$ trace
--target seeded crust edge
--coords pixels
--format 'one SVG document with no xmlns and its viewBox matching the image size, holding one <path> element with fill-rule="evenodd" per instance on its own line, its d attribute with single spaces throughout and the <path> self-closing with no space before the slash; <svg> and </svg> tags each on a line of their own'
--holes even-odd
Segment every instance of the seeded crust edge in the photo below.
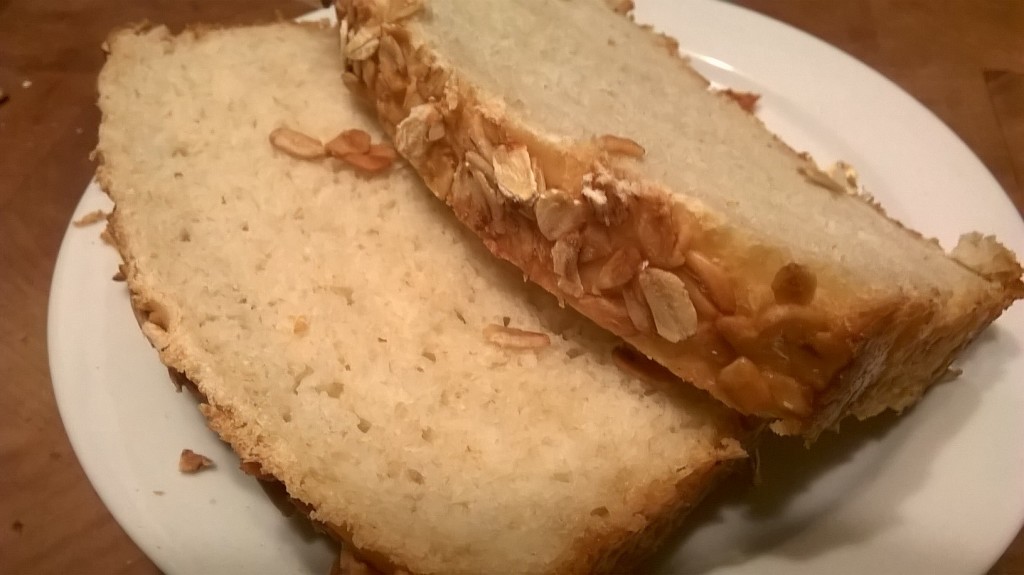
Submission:
<svg viewBox="0 0 1024 575">
<path fill-rule="evenodd" d="M 398 149 L 439 197 L 478 235 L 493 254 L 518 266 L 524 275 L 677 374 L 742 413 L 773 421 L 772 430 L 812 441 L 850 414 L 863 419 L 888 409 L 902 410 L 917 401 L 926 388 L 945 377 L 958 352 L 1015 300 L 1024 296 L 1020 267 L 1011 251 L 985 237 L 990 260 L 1004 262 L 999 274 L 986 273 L 987 262 L 968 268 L 988 280 L 988 290 L 954 302 L 941 301 L 936 294 L 906 293 L 881 299 L 844 293 L 846 309 L 838 314 L 826 301 L 792 301 L 772 291 L 784 267 L 794 264 L 779 247 L 758 245 L 699 202 L 644 179 L 634 168 L 644 153 L 641 145 L 611 134 L 586 142 L 566 142 L 544 134 L 507 113 L 500 97 L 484 93 L 417 35 L 416 20 L 430 10 L 427 0 L 337 0 L 336 9 L 343 27 L 341 45 L 346 83 L 357 96 L 369 101 Z M 590 273 L 607 284 L 622 281 L 616 265 L 632 266 L 635 277 L 597 294 L 581 278 L 588 231 L 603 223 L 616 251 L 599 255 L 595 265 L 614 268 Z M 809 158 L 784 145 L 806 177 L 829 193 L 851 194 L 897 224 L 845 174 L 825 174 Z M 678 55 L 677 42 L 646 27 L 652 42 Z M 816 266 L 802 271 L 827 282 L 828 267 Z M 631 1 L 608 2 L 616 12 L 629 15 Z M 661 265 L 681 281 L 644 271 Z M 542 217 L 541 206 L 554 206 L 560 217 Z M 698 75 L 681 56 L 680 71 Z M 669 300 L 657 310 L 652 295 Z M 666 280 L 641 282 L 645 274 Z M 792 344 L 779 352 L 778 341 Z"/>
</svg>

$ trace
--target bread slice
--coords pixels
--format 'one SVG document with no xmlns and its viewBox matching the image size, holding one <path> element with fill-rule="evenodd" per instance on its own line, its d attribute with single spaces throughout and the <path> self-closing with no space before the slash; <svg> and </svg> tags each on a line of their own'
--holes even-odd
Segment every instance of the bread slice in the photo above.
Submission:
<svg viewBox="0 0 1024 575">
<path fill-rule="evenodd" d="M 575 573 L 618 570 L 640 558 L 670 530 L 732 460 L 743 457 L 735 415 L 696 390 L 660 392 L 615 364 L 616 339 L 523 281 L 520 272 L 489 255 L 401 163 L 376 176 L 362 176 L 337 159 L 301 160 L 275 149 L 267 138 L 283 126 L 325 141 L 350 128 L 382 138 L 371 116 L 356 109 L 342 94 L 337 29 L 281 23 L 261 27 L 170 33 L 164 27 L 119 32 L 109 39 L 109 58 L 100 76 L 99 181 L 117 205 L 110 221 L 134 305 L 144 318 L 142 328 L 164 363 L 197 384 L 209 423 L 257 473 L 274 476 L 332 533 L 378 570 L 418 573 Z"/>
<path fill-rule="evenodd" d="M 957 353 L 1024 292 L 1016 257 L 989 237 L 969 234 L 951 254 L 885 216 L 880 207 L 858 192 L 851 173 L 823 174 L 808 157 L 792 151 L 726 95 L 709 91 L 707 82 L 679 56 L 677 43 L 623 18 L 630 1 L 483 0 L 340 0 L 348 86 L 369 97 L 397 147 L 431 187 L 496 255 L 520 267 L 529 278 L 679 375 L 741 412 L 775 420 L 775 431 L 813 438 L 851 413 L 862 419 L 886 409 L 904 409 L 944 373 Z"/>
</svg>

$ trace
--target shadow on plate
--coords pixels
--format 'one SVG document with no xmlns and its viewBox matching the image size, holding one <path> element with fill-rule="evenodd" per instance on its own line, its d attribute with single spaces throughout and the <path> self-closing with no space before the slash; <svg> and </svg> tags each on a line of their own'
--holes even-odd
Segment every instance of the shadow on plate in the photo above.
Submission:
<svg viewBox="0 0 1024 575">
<path fill-rule="evenodd" d="M 909 408 L 901 415 L 889 411 L 865 421 L 847 420 L 839 433 L 826 433 L 808 448 L 799 438 L 788 438 L 766 433 L 759 447 L 760 484 L 755 486 L 750 468 L 730 476 L 692 512 L 684 527 L 643 572 L 664 573 L 701 573 L 745 563 L 754 557 L 771 554 L 796 559 L 810 558 L 836 548 L 857 544 L 879 535 L 886 525 L 900 521 L 899 504 L 926 484 L 933 458 L 950 438 L 956 435 L 976 410 L 987 387 L 973 382 L 997 382 L 1003 373 L 1001 360 L 1019 352 L 1020 342 L 1006 330 L 995 325 L 980 336 L 961 358 L 968 371 L 961 379 L 939 385 L 926 395 L 923 407 Z M 793 539 L 809 529 L 821 530 L 822 519 L 865 484 L 895 467 L 900 469 L 898 477 L 887 477 L 883 500 L 872 501 L 886 511 L 849 524 L 828 526 L 828 535 Z M 960 385 L 950 393 L 935 394 L 936 389 Z M 912 461 L 897 461 L 898 456 Z"/>
</svg>

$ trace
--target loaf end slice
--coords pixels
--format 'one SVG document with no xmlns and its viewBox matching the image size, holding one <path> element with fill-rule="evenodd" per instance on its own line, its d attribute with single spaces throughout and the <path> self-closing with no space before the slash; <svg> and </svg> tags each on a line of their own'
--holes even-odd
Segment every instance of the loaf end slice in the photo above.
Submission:
<svg viewBox="0 0 1024 575">
<path fill-rule="evenodd" d="M 679 56 L 677 43 L 625 18 L 630 2 L 574 1 L 339 0 L 346 85 L 371 102 L 397 147 L 431 188 L 494 254 L 517 265 L 530 279 L 698 387 L 740 412 L 772 420 L 775 431 L 813 438 L 851 414 L 864 419 L 887 409 L 903 410 L 946 373 L 957 353 L 1024 292 L 1016 256 L 990 237 L 968 234 L 951 254 L 888 217 L 858 186 L 854 174 L 842 166 L 828 174 L 784 144 L 728 96 L 708 91 L 708 83 Z"/>
<path fill-rule="evenodd" d="M 522 281 L 521 273 L 488 254 L 401 162 L 374 176 L 356 173 L 348 163 L 311 153 L 303 160 L 272 146 L 269 135 L 284 127 L 324 143 L 345 130 L 357 130 L 380 142 L 376 121 L 337 95 L 343 91 L 336 29 L 282 23 L 268 26 L 186 32 L 176 36 L 159 27 L 121 32 L 109 39 L 109 57 L 100 77 L 99 181 L 116 204 L 109 224 L 143 330 L 165 364 L 196 384 L 209 425 L 238 452 L 250 472 L 282 481 L 290 495 L 363 560 L 382 572 L 439 573 L 571 573 L 621 571 L 650 551 L 743 451 L 738 442 L 746 433 L 735 415 L 701 393 L 676 386 L 667 390 L 608 334 Z"/>
</svg>

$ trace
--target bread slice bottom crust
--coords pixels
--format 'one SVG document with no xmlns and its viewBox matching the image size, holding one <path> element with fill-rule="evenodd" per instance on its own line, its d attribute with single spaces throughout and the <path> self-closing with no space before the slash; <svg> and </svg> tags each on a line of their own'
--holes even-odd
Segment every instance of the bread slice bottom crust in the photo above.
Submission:
<svg viewBox="0 0 1024 575">
<path fill-rule="evenodd" d="M 628 572 L 656 553 L 681 526 L 690 510 L 702 501 L 710 490 L 739 463 L 735 460 L 708 464 L 694 472 L 676 485 L 678 500 L 669 503 L 668 510 L 662 509 L 655 520 L 642 531 L 621 533 L 617 536 L 605 536 L 580 546 L 573 554 L 572 565 L 563 573 L 584 574 L 608 574 Z M 396 563 L 386 554 L 367 549 L 360 549 L 352 544 L 352 533 L 345 526 L 318 521 L 315 517 L 315 508 L 304 502 L 288 496 L 286 484 L 265 470 L 255 461 L 243 461 L 241 469 L 276 493 L 283 493 L 288 501 L 274 501 L 275 505 L 290 505 L 308 519 L 315 528 L 344 546 L 343 554 L 348 553 L 356 561 L 371 570 L 364 575 L 410 573 L 408 567 Z M 206 397 L 195 383 L 173 368 L 168 368 L 171 381 L 180 388 L 188 389 L 190 393 L 199 403 L 199 410 L 206 416 L 212 430 L 216 431 L 230 446 L 230 440 L 218 431 L 222 426 L 215 422 L 225 420 L 226 416 L 210 406 Z M 356 575 L 340 571 L 337 575 Z M 137 312 L 139 319 L 145 316 Z M 268 493 L 268 497 L 277 497 Z"/>
</svg>

